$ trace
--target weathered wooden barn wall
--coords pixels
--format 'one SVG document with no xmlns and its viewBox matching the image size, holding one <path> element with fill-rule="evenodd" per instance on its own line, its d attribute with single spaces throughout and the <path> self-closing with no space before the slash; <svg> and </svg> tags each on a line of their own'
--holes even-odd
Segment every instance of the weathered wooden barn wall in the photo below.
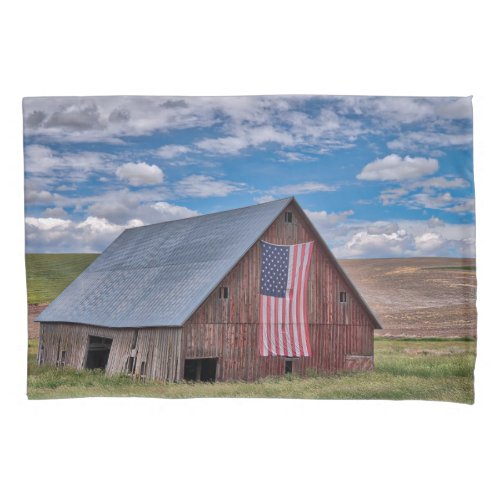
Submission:
<svg viewBox="0 0 500 500">
<path fill-rule="evenodd" d="M 179 380 L 182 376 L 182 365 L 180 356 L 182 343 L 182 328 L 146 328 L 137 330 L 137 337 L 136 348 L 132 349 L 135 329 L 123 328 L 107 328 L 80 324 L 58 323 L 41 323 L 39 355 L 43 357 L 43 363 L 58 365 L 61 358 L 61 352 L 65 351 L 65 365 L 83 369 L 85 365 L 90 336 L 109 338 L 113 339 L 105 373 L 112 374 L 128 373 L 127 364 L 129 357 L 134 357 L 134 375 L 140 375 L 142 366 L 144 378 L 173 381 Z"/>
<path fill-rule="evenodd" d="M 218 357 L 217 380 L 241 379 L 250 380 L 272 375 L 284 374 L 285 357 L 260 357 L 259 352 L 258 332 L 259 312 L 259 286 L 260 246 L 257 242 L 220 284 L 229 288 L 229 299 L 219 299 L 219 288 L 215 289 L 184 326 L 183 359 L 211 357 Z M 312 357 L 293 360 L 293 373 L 306 375 L 310 373 L 330 373 L 342 370 L 369 369 L 373 367 L 373 324 L 351 289 L 334 266 L 326 250 L 320 242 L 316 241 L 312 257 L 307 292 L 308 312 Z M 285 210 L 293 212 L 293 223 L 286 222 L 282 213 L 261 238 L 269 243 L 282 244 L 293 244 L 316 240 L 315 234 L 299 212 L 292 204 Z M 340 291 L 347 292 L 347 303 L 339 303 Z"/>
</svg>

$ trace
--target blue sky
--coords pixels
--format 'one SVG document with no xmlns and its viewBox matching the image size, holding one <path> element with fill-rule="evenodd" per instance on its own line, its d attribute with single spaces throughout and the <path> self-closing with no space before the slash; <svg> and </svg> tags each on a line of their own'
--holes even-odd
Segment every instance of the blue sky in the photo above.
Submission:
<svg viewBox="0 0 500 500">
<path fill-rule="evenodd" d="M 26 98 L 23 103 L 25 152 L 26 252 L 79 252 L 102 251 L 124 228 L 239 207 L 294 195 L 338 257 L 474 256 L 475 242 L 472 143 L 472 106 L 470 98 L 353 97 L 319 96 L 259 96 L 255 97 L 128 97 Z"/>
</svg>

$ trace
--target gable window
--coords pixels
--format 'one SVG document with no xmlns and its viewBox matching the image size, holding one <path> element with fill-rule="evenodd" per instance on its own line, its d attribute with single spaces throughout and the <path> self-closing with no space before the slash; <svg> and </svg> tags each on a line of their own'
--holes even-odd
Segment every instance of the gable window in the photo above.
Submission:
<svg viewBox="0 0 500 500">
<path fill-rule="evenodd" d="M 293 219 L 293 215 L 292 212 L 287 211 L 286 213 L 285 211 L 285 222 L 290 223 L 292 223 Z"/>
<path fill-rule="evenodd" d="M 347 301 L 347 293 L 345 291 L 341 291 L 339 294 L 339 302 L 344 303 L 348 302 Z"/>
<path fill-rule="evenodd" d="M 229 291 L 228 287 L 220 287 L 219 290 L 219 298 L 222 299 L 228 299 L 229 295 Z"/>
</svg>

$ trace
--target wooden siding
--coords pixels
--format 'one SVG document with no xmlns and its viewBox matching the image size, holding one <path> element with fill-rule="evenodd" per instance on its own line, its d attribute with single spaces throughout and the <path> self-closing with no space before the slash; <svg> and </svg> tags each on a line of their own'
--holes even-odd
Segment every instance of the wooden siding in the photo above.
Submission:
<svg viewBox="0 0 500 500">
<path fill-rule="evenodd" d="M 210 295 L 184 326 L 182 359 L 213 357 L 219 358 L 216 380 L 229 380 L 233 379 L 254 380 L 261 377 L 284 374 L 285 357 L 260 357 L 258 348 L 260 246 L 257 242 L 219 285 L 229 287 L 229 299 L 219 298 L 219 286 Z M 315 241 L 307 289 L 308 314 L 312 357 L 293 360 L 293 373 L 304 375 L 311 373 L 331 373 L 343 370 L 366 369 L 367 365 L 348 363 L 346 356 L 368 356 L 373 358 L 373 324 L 349 286 L 339 274 L 326 250 L 320 242 Z M 293 212 L 293 223 L 285 222 L 284 213 L 270 226 L 261 239 L 270 243 L 281 244 L 295 244 L 315 240 L 314 232 L 292 204 L 286 211 Z M 339 303 L 340 291 L 347 292 L 347 303 Z"/>
<path fill-rule="evenodd" d="M 43 355 L 43 363 L 57 365 L 62 351 L 66 351 L 65 365 L 77 368 L 84 368 L 86 360 L 89 341 L 90 336 L 109 338 L 113 339 L 106 368 L 106 374 L 116 374 L 127 373 L 127 361 L 130 356 L 136 357 L 134 375 L 140 375 L 141 362 L 145 362 L 145 378 L 173 381 L 178 380 L 182 377 L 182 365 L 180 359 L 182 340 L 182 328 L 156 328 L 138 329 L 136 348 L 132 349 L 134 333 L 135 329 L 128 329 L 108 328 L 78 324 L 58 323 L 41 323 L 40 333 L 39 356 Z M 40 353 L 43 345 L 43 354 Z"/>
</svg>

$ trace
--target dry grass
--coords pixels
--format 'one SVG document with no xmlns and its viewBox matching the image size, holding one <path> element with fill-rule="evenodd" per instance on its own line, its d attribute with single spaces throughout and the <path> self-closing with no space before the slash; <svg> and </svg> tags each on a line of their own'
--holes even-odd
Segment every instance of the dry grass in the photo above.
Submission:
<svg viewBox="0 0 500 500">
<path fill-rule="evenodd" d="M 378 339 L 375 343 L 375 357 L 376 369 L 372 372 L 326 376 L 310 376 L 306 378 L 287 376 L 276 378 L 267 378 L 254 383 L 244 382 L 192 383 L 167 383 L 135 380 L 127 376 L 106 376 L 100 371 L 64 369 L 37 365 L 35 360 L 37 341 L 30 340 L 29 359 L 28 398 L 33 399 L 44 399 L 105 396 L 109 397 L 124 396 L 167 398 L 211 398 L 215 397 L 254 398 L 335 399 L 378 399 L 399 400 L 414 399 L 457 402 L 470 404 L 474 402 L 473 379 L 476 342 L 465 339 L 445 340 L 396 340 Z"/>
</svg>

